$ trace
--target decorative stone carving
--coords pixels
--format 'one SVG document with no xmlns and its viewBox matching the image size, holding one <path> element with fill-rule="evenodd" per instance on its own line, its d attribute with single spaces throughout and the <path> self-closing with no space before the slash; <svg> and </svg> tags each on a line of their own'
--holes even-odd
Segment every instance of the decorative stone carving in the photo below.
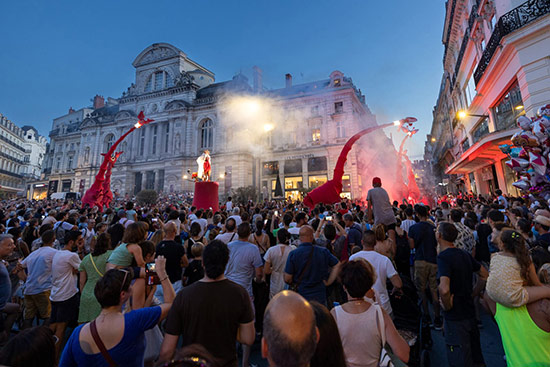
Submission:
<svg viewBox="0 0 550 367">
<path fill-rule="evenodd" d="M 166 47 L 160 47 L 151 50 L 142 57 L 137 66 L 147 64 L 152 62 L 176 56 L 176 53 L 172 50 Z"/>
<path fill-rule="evenodd" d="M 189 86 L 193 83 L 194 79 L 194 77 L 188 73 L 184 71 L 182 71 L 175 79 L 175 86 L 182 87 Z"/>
</svg>

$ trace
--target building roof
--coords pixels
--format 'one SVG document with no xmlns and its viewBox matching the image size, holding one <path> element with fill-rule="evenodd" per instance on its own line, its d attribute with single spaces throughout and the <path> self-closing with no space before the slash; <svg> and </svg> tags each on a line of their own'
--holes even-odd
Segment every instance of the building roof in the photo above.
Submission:
<svg viewBox="0 0 550 367">
<path fill-rule="evenodd" d="M 217 83 L 211 84 L 205 87 L 198 90 L 196 96 L 197 99 L 211 97 L 227 92 L 251 92 L 252 90 L 248 83 L 248 79 L 242 74 L 238 74 L 232 78 L 234 79 L 228 81 Z"/>
<path fill-rule="evenodd" d="M 289 87 L 282 88 L 269 91 L 269 95 L 270 94 L 281 96 L 287 96 L 291 95 L 313 93 L 318 92 L 326 88 L 330 85 L 330 79 L 323 79 L 325 80 L 320 80 L 307 83 L 293 85 Z"/>
</svg>

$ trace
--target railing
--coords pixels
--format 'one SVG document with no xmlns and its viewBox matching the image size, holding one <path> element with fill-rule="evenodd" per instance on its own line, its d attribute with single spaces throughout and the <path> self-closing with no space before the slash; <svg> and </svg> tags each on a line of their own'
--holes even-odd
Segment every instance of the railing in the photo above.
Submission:
<svg viewBox="0 0 550 367">
<path fill-rule="evenodd" d="M 456 4 L 456 0 L 453 0 L 452 4 L 451 9 L 447 31 L 447 41 L 445 44 L 443 62 L 444 66 L 446 61 L 448 48 L 450 34 L 451 32 L 453 22 L 455 9 Z"/>
<path fill-rule="evenodd" d="M 19 179 L 23 178 L 23 176 L 19 174 L 14 173 L 3 169 L 0 169 L 0 173 L 3 174 L 11 176 L 17 178 L 21 178 Z"/>
<path fill-rule="evenodd" d="M 529 0 L 500 17 L 496 25 L 492 35 L 486 47 L 474 73 L 474 80 L 477 86 L 499 45 L 502 38 L 524 26 L 541 17 L 550 13 L 550 2 L 541 0 Z"/>
<path fill-rule="evenodd" d="M 13 157 L 3 152 L 0 152 L 0 156 L 1 156 L 11 161 L 13 161 L 20 164 L 25 164 L 25 162 L 16 158 Z"/>
<path fill-rule="evenodd" d="M 8 139 L 5 136 L 1 135 L 0 136 L 0 140 L 1 140 L 24 152 L 25 150 L 25 148 L 23 146 L 19 145 Z"/>
</svg>

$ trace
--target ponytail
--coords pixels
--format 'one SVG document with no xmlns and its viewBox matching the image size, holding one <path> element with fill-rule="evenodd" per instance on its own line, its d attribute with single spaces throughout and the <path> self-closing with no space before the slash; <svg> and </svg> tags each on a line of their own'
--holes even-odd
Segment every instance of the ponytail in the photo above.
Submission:
<svg viewBox="0 0 550 367">
<path fill-rule="evenodd" d="M 502 243 L 504 249 L 514 255 L 520 266 L 520 272 L 521 276 L 524 280 L 528 280 L 529 267 L 532 263 L 525 241 L 522 235 L 516 231 L 512 230 L 504 230 L 501 234 L 500 239 Z"/>
</svg>

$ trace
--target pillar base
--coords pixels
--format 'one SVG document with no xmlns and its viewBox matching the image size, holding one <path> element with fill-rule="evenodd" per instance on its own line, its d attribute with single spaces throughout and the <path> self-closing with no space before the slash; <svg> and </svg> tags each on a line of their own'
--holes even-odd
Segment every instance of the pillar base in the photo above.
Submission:
<svg viewBox="0 0 550 367">
<path fill-rule="evenodd" d="M 219 203 L 218 192 L 219 186 L 218 182 L 206 181 L 208 182 L 195 182 L 195 188 L 193 202 L 193 206 L 197 207 L 197 209 L 202 209 L 206 210 L 211 209 L 214 213 L 219 210 Z"/>
</svg>

